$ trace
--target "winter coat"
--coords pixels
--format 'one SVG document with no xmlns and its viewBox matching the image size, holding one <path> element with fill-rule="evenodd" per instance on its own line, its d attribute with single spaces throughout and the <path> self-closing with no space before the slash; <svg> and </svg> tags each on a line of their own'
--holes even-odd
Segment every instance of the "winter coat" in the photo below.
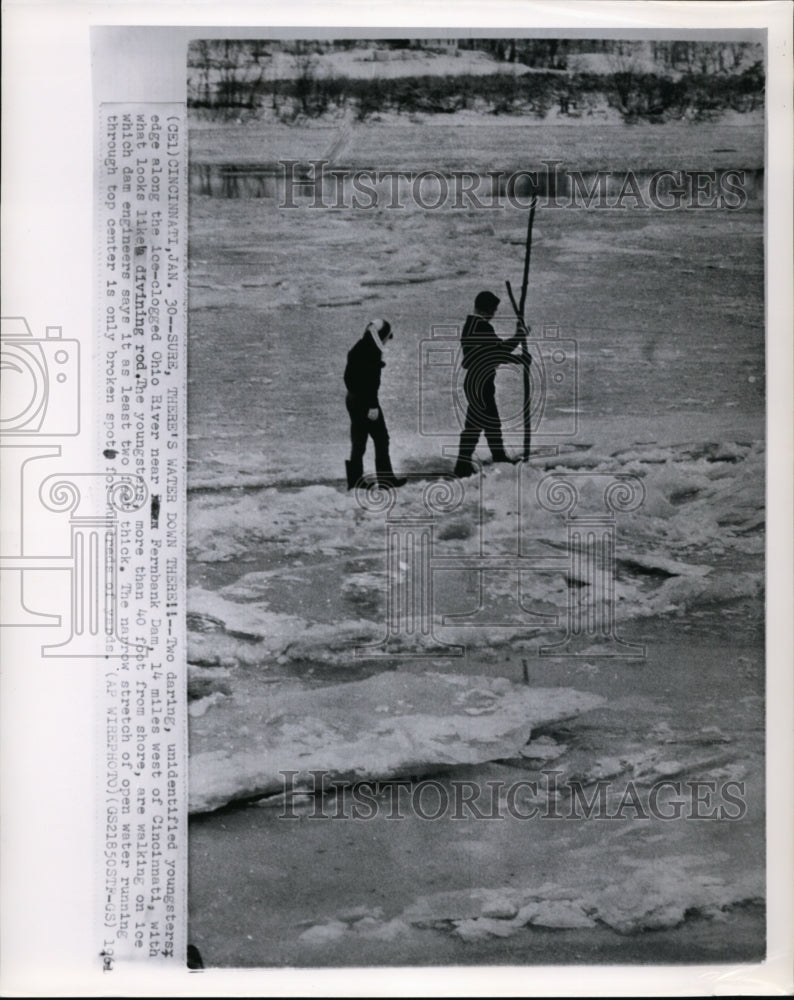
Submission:
<svg viewBox="0 0 794 1000">
<path fill-rule="evenodd" d="M 476 371 L 479 379 L 486 381 L 493 379 L 498 366 L 508 361 L 513 351 L 521 343 L 521 338 L 517 335 L 505 340 L 497 336 L 491 324 L 485 319 L 477 315 L 468 315 L 461 336 L 462 356 L 462 367 L 467 370 Z"/>
<path fill-rule="evenodd" d="M 375 343 L 370 333 L 366 333 L 348 353 L 344 377 L 345 385 L 354 405 L 367 409 L 379 407 L 378 396 L 381 379 L 381 372 L 386 363 L 382 359 L 381 351 Z"/>
</svg>

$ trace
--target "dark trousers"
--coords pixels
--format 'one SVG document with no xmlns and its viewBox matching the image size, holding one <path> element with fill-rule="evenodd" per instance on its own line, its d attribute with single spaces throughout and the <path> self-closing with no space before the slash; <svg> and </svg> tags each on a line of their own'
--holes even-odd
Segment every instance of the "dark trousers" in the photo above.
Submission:
<svg viewBox="0 0 794 1000">
<path fill-rule="evenodd" d="M 351 443 L 350 474 L 355 479 L 359 479 L 363 473 L 363 460 L 366 449 L 368 436 L 372 438 L 375 451 L 375 467 L 376 473 L 390 475 L 392 471 L 389 453 L 389 437 L 382 409 L 378 404 L 378 416 L 376 420 L 370 420 L 367 415 L 369 407 L 359 405 L 349 394 L 345 400 L 351 423 L 350 435 Z"/>
<path fill-rule="evenodd" d="M 505 455 L 500 421 L 495 395 L 495 383 L 493 378 L 484 379 L 479 375 L 467 372 L 464 381 L 464 390 L 468 405 L 459 447 L 459 466 L 470 466 L 470 461 L 479 440 L 480 434 L 484 432 L 488 445 L 495 460 Z"/>
</svg>

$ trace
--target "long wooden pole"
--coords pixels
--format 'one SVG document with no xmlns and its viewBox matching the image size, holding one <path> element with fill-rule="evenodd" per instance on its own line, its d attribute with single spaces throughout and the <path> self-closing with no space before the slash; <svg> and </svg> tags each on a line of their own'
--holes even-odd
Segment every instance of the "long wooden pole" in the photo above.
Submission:
<svg viewBox="0 0 794 1000">
<path fill-rule="evenodd" d="M 519 303 L 515 301 L 510 282 L 506 282 L 507 291 L 518 320 L 525 325 L 525 310 L 528 287 L 531 254 L 532 234 L 537 198 L 534 196 L 530 204 L 520 298 Z M 526 340 L 523 341 L 521 355 L 523 362 L 523 393 L 524 397 L 523 420 L 523 460 L 528 460 L 530 456 L 531 444 L 531 412 L 530 357 Z"/>
</svg>

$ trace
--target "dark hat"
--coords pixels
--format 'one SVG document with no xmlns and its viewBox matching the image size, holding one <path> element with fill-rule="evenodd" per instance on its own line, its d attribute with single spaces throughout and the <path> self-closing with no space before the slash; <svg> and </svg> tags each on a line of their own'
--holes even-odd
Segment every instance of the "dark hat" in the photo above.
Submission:
<svg viewBox="0 0 794 1000">
<path fill-rule="evenodd" d="M 481 313 L 493 314 L 499 306 L 500 299 L 490 291 L 482 291 L 476 296 L 474 305 L 476 310 Z"/>
</svg>

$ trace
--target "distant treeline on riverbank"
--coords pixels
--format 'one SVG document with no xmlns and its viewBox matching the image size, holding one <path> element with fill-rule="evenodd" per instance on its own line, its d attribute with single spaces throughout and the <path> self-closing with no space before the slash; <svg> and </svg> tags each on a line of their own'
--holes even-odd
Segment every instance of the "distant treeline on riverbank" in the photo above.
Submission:
<svg viewBox="0 0 794 1000">
<path fill-rule="evenodd" d="M 576 118 L 606 107 L 615 109 L 624 120 L 662 121 L 677 118 L 713 118 L 727 110 L 746 112 L 763 106 L 764 70 L 758 46 L 748 43 L 667 42 L 633 43 L 604 40 L 463 39 L 426 41 L 416 50 L 411 41 L 337 42 L 204 41 L 191 43 L 188 64 L 188 106 L 214 118 L 273 115 L 283 122 L 351 111 L 360 121 L 383 112 L 441 114 L 472 110 L 500 115 L 533 114 L 542 119 L 551 111 Z"/>
</svg>

